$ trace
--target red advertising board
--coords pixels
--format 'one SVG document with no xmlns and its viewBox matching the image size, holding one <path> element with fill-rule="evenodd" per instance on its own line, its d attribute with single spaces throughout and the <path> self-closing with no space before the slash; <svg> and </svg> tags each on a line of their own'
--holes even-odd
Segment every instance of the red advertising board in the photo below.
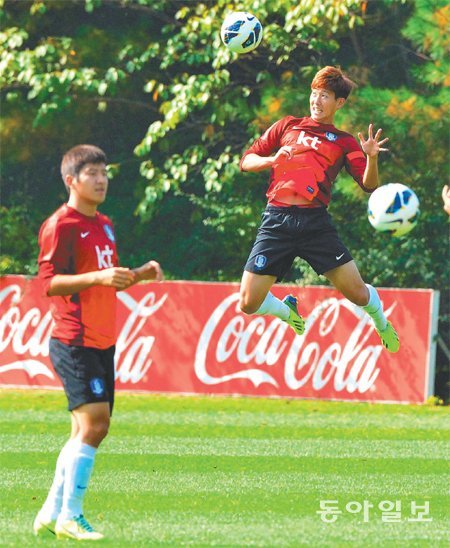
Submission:
<svg viewBox="0 0 450 548">
<path fill-rule="evenodd" d="M 327 287 L 274 286 L 273 293 L 280 298 L 289 292 L 300 297 L 299 309 L 307 322 L 304 336 L 297 336 L 287 324 L 272 316 L 248 316 L 239 311 L 239 285 L 232 283 L 164 282 L 140 284 L 118 294 L 116 364 L 116 386 L 118 390 L 174 393 L 231 394 L 336 400 L 422 403 L 431 395 L 433 390 L 435 351 L 434 341 L 437 330 L 438 292 L 426 289 L 379 289 L 386 313 L 398 330 L 401 346 L 398 354 L 390 354 L 383 348 L 368 316 L 334 290 Z M 0 277 L 0 386 L 39 387 L 61 387 L 48 356 L 48 345 L 52 324 L 47 298 L 41 295 L 35 280 L 17 276 Z"/>
</svg>

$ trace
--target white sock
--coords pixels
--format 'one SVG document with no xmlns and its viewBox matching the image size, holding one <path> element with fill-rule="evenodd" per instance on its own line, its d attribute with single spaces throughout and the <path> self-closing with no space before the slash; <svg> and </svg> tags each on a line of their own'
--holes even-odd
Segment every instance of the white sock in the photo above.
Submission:
<svg viewBox="0 0 450 548">
<path fill-rule="evenodd" d="M 289 319 L 290 310 L 288 306 L 279 299 L 277 298 L 269 291 L 266 296 L 264 300 L 258 309 L 254 314 L 259 315 L 272 315 L 277 317 L 283 320 Z"/>
<path fill-rule="evenodd" d="M 68 520 L 83 513 L 82 506 L 85 493 L 87 489 L 94 463 L 96 448 L 95 448 L 78 440 L 70 447 L 66 462 L 64 488 L 62 507 L 58 520 L 63 521 Z"/>
<path fill-rule="evenodd" d="M 382 331 L 386 328 L 387 320 L 384 314 L 381 301 L 378 294 L 376 290 L 372 285 L 366 284 L 369 291 L 369 301 L 367 305 L 362 307 L 372 318 L 377 329 Z"/>
<path fill-rule="evenodd" d="M 56 463 L 56 467 L 53 481 L 46 500 L 43 505 L 39 513 L 47 521 L 56 520 L 61 510 L 63 495 L 66 459 L 67 455 L 73 440 L 69 439 L 61 450 Z"/>
</svg>

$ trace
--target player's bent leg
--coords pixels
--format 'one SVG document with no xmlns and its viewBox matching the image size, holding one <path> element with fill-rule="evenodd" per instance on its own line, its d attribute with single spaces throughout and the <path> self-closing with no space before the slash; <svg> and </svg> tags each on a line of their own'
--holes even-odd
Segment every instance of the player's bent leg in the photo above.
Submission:
<svg viewBox="0 0 450 548">
<path fill-rule="evenodd" d="M 276 277 L 269 275 L 262 275 L 256 274 L 246 271 L 244 271 L 241 282 L 240 291 L 240 309 L 247 314 L 253 314 L 260 308 L 270 289 L 276 281 Z"/>
<path fill-rule="evenodd" d="M 354 261 L 350 261 L 345 264 L 328 271 L 323 274 L 343 296 L 355 304 L 362 307 L 367 305 L 369 300 L 369 292 L 364 282 Z"/>
<path fill-rule="evenodd" d="M 260 275 L 245 271 L 241 282 L 240 305 L 242 311 L 248 314 L 265 315 L 272 315 L 281 319 L 290 325 L 294 330 L 297 335 L 303 335 L 305 326 L 304 321 L 298 312 L 297 307 L 297 299 L 291 295 L 286 296 L 282 301 L 276 297 L 269 291 L 276 280 L 276 276 Z"/>
<path fill-rule="evenodd" d="M 365 284 L 354 261 L 350 262 L 324 273 L 324 274 L 330 281 L 347 299 L 361 307 L 370 315 L 374 323 L 375 329 L 379 336 L 383 345 L 389 352 L 394 353 L 399 350 L 400 344 L 398 335 L 391 323 L 387 319 L 385 315 L 376 289 L 369 285 Z"/>
</svg>

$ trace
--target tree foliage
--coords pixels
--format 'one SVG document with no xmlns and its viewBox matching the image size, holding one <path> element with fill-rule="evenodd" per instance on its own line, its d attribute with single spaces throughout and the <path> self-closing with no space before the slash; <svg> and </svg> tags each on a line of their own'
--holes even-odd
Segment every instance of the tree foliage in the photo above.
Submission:
<svg viewBox="0 0 450 548">
<path fill-rule="evenodd" d="M 2 145 L 3 224 L 1 272 L 35 272 L 35 238 L 40 222 L 66 198 L 58 170 L 61 155 L 67 148 L 83 141 L 104 147 L 110 159 L 111 191 L 104 209 L 117 222 L 123 264 L 135 265 L 153 255 L 162 262 L 169 277 L 216 280 L 238 280 L 264 206 L 267 174 L 241 174 L 238 160 L 248 144 L 275 120 L 287 114 L 307 115 L 310 79 L 319 66 L 339 63 L 360 86 L 337 117 L 337 126 L 356 134 L 373 121 L 390 137 L 390 153 L 380 160 L 382 182 L 401 182 L 413 187 L 421 202 L 421 220 L 411 236 L 399 240 L 373 232 L 366 220 L 366 197 L 347 176 L 341 175 L 335 187 L 331 211 L 365 278 L 380 286 L 434 287 L 444 292 L 441 302 L 441 342 L 448 330 L 447 263 L 443 249 L 447 221 L 439 199 L 448 164 L 447 133 L 449 70 L 449 6 L 444 0 L 298 0 L 203 1 L 143 0 L 3 0 L 1 9 L 0 76 L 2 107 Z M 220 23 L 229 11 L 245 10 L 256 13 L 264 26 L 264 40 L 255 52 L 240 56 L 231 53 L 220 44 Z M 308 283 L 322 283 L 303 262 L 297 262 L 289 278 Z"/>
</svg>

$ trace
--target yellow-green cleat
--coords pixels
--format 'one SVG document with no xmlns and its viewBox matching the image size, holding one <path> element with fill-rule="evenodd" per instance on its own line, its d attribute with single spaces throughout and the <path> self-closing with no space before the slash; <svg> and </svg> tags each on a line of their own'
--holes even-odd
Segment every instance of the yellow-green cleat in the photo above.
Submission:
<svg viewBox="0 0 450 548">
<path fill-rule="evenodd" d="M 380 330 L 376 329 L 379 336 L 383 345 L 389 352 L 394 353 L 398 352 L 400 345 L 399 338 L 397 333 L 391 323 L 388 321 L 386 326 L 384 330 Z"/>
<path fill-rule="evenodd" d="M 55 537 L 55 528 L 56 520 L 49 520 L 41 517 L 39 512 L 34 521 L 33 526 L 33 531 L 36 536 L 45 537 Z"/>
<path fill-rule="evenodd" d="M 80 515 L 68 520 L 61 522 L 57 521 L 55 529 L 56 535 L 58 539 L 63 539 L 88 540 L 100 540 L 104 538 L 104 535 L 94 530 L 92 526 L 86 520 L 83 515 Z"/>
<path fill-rule="evenodd" d="M 297 305 L 297 298 L 291 295 L 287 295 L 282 302 L 288 306 L 290 310 L 289 318 L 284 321 L 290 325 L 293 329 L 297 335 L 303 335 L 305 328 L 305 324 L 304 320 L 298 312 Z"/>
</svg>

